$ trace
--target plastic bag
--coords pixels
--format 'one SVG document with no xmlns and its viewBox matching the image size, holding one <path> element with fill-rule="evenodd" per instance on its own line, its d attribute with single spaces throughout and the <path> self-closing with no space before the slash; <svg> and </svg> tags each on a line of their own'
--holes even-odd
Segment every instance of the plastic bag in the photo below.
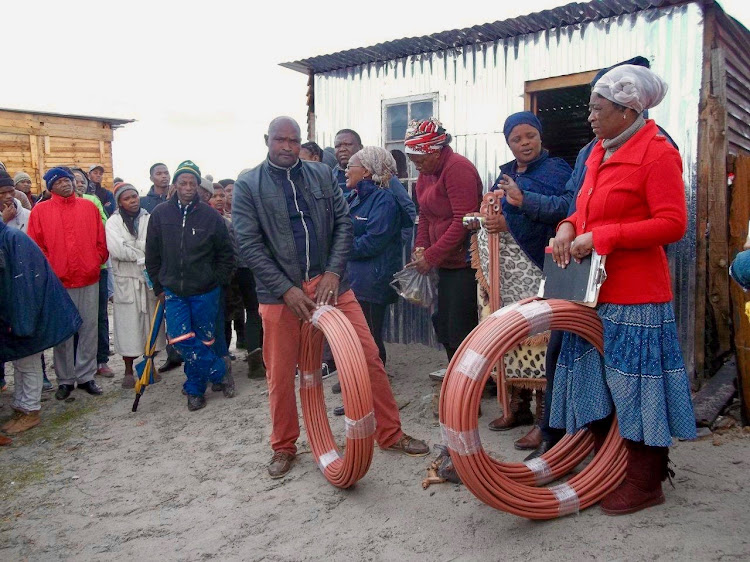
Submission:
<svg viewBox="0 0 750 562">
<path fill-rule="evenodd" d="M 424 307 L 429 307 L 437 300 L 437 276 L 436 272 L 432 271 L 425 275 L 420 274 L 416 268 L 412 267 L 406 267 L 395 274 L 390 284 L 400 296 L 410 303 Z"/>
<path fill-rule="evenodd" d="M 437 472 L 438 476 L 450 482 L 460 484 L 462 482 L 456 471 L 448 450 L 444 445 L 435 444 L 434 448 L 439 454 L 435 462 L 437 466 Z"/>
</svg>

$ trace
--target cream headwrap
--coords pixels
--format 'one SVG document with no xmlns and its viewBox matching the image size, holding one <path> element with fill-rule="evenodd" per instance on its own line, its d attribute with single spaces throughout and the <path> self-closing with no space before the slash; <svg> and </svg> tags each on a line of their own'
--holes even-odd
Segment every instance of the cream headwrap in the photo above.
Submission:
<svg viewBox="0 0 750 562">
<path fill-rule="evenodd" d="M 372 174 L 372 180 L 376 183 L 383 187 L 387 186 L 391 177 L 395 175 L 397 167 L 395 160 L 390 152 L 383 148 L 376 146 L 366 146 L 352 156 L 353 159 L 356 156 L 366 170 Z"/>
<path fill-rule="evenodd" d="M 649 69 L 641 66 L 629 65 L 621 65 L 613 68 L 598 80 L 594 86 L 593 92 L 613 102 L 632 109 L 640 114 L 645 110 L 656 106 L 662 101 L 669 86 L 657 75 Z"/>
</svg>

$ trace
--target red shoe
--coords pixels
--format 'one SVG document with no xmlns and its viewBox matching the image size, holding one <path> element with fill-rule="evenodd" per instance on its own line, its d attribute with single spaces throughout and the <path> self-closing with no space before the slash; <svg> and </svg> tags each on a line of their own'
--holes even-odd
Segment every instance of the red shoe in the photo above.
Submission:
<svg viewBox="0 0 750 562">
<path fill-rule="evenodd" d="M 99 364 L 96 372 L 96 376 L 107 378 L 114 378 L 114 373 L 109 366 L 105 363 Z"/>
</svg>

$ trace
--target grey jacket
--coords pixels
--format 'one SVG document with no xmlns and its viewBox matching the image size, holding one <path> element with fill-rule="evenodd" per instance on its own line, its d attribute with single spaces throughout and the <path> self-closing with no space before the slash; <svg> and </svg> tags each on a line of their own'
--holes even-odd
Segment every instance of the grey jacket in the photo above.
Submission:
<svg viewBox="0 0 750 562">
<path fill-rule="evenodd" d="M 305 279 L 297 258 L 292 228 L 283 191 L 274 182 L 269 173 L 269 164 L 267 160 L 256 167 L 242 172 L 235 183 L 232 207 L 232 219 L 242 258 L 247 262 L 255 277 L 258 300 L 264 304 L 280 304 L 284 293 L 294 286 L 300 287 Z M 349 290 L 349 285 L 346 276 L 346 265 L 353 241 L 353 230 L 348 207 L 327 165 L 314 162 L 302 162 L 302 172 L 307 188 L 300 190 L 310 208 L 318 244 L 321 271 L 336 273 L 340 278 L 339 294 Z"/>
</svg>

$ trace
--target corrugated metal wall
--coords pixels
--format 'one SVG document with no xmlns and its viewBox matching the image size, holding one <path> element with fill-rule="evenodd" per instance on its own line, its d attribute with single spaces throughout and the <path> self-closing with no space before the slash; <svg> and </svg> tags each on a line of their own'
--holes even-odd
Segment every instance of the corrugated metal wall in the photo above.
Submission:
<svg viewBox="0 0 750 562">
<path fill-rule="evenodd" d="M 651 9 L 632 14 L 540 32 L 502 41 L 427 54 L 315 75 L 316 141 L 322 146 L 331 146 L 336 130 L 347 127 L 358 130 L 365 144 L 382 144 L 381 117 L 381 100 L 431 93 L 438 93 L 438 115 L 454 139 L 453 148 L 473 161 L 488 187 L 493 183 L 499 165 L 512 158 L 502 135 L 502 123 L 507 115 L 524 109 L 524 84 L 528 81 L 599 69 L 637 55 L 650 58 L 653 69 L 669 83 L 671 89 L 662 104 L 651 112 L 651 116 L 668 131 L 679 145 L 683 158 L 690 223 L 686 237 L 669 251 L 675 282 L 675 303 L 683 349 L 690 373 L 694 372 L 692 332 L 694 323 L 696 154 L 703 29 L 702 12 L 695 3 L 660 9 Z M 413 319 L 401 318 L 402 329 L 394 333 L 401 342 L 420 341 L 429 330 L 423 313 Z"/>
</svg>

